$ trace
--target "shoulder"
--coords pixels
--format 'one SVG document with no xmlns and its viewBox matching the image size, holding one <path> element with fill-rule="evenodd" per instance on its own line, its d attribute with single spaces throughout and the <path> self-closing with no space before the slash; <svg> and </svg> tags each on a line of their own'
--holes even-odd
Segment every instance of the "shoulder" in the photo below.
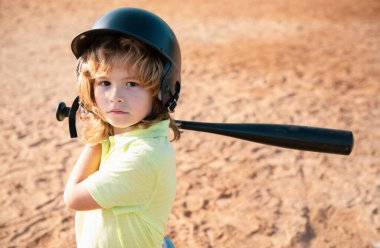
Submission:
<svg viewBox="0 0 380 248">
<path fill-rule="evenodd" d="M 167 137 L 150 137 L 148 138 L 141 138 L 137 139 L 132 142 L 124 149 L 125 153 L 130 156 L 139 157 L 139 158 L 153 163 L 157 163 L 164 160 L 171 159 L 175 159 L 175 152 L 173 147 Z"/>
</svg>

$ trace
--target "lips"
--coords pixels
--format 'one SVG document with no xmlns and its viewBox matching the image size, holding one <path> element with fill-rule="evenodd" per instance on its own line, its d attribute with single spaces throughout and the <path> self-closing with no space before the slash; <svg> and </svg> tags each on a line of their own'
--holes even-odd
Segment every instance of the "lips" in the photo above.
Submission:
<svg viewBox="0 0 380 248">
<path fill-rule="evenodd" d="M 126 114 L 129 113 L 122 110 L 118 109 L 113 109 L 109 111 L 108 112 L 108 113 L 115 114 Z"/>
</svg>

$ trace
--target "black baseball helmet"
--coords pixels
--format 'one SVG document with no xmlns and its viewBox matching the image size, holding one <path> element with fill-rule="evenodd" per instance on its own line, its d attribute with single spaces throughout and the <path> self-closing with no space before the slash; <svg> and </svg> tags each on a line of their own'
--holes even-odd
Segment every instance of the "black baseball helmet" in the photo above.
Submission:
<svg viewBox="0 0 380 248">
<path fill-rule="evenodd" d="M 112 10 L 105 14 L 97 20 L 91 29 L 80 34 L 73 39 L 71 46 L 73 53 L 77 59 L 88 49 L 93 41 L 99 36 L 109 34 L 114 34 L 135 39 L 145 44 L 157 52 L 163 60 L 163 77 L 161 81 L 161 94 L 160 98 L 164 109 L 173 112 L 179 97 L 181 81 L 181 56 L 179 44 L 174 33 L 167 23 L 156 15 L 146 10 L 135 8 L 125 7 Z"/>
</svg>

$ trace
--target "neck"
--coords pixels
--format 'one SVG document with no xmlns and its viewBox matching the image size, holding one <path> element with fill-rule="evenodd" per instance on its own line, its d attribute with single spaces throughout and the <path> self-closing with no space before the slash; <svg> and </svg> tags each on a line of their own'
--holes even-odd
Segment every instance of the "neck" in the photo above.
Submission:
<svg viewBox="0 0 380 248">
<path fill-rule="evenodd" d="M 113 127 L 113 135 L 116 135 L 132 131 L 136 129 L 137 129 L 137 125 L 140 123 L 136 123 L 138 124 L 135 124 L 129 127 L 123 128 L 121 128 Z"/>
</svg>

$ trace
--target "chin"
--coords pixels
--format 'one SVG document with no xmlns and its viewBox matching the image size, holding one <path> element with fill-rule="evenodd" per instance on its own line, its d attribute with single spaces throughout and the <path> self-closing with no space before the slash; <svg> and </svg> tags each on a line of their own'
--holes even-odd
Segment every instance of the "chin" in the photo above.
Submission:
<svg viewBox="0 0 380 248">
<path fill-rule="evenodd" d="M 132 123 L 115 123 L 109 122 L 114 128 L 115 129 L 129 131 L 128 129 L 133 127 L 136 124 L 140 122 Z"/>
</svg>

